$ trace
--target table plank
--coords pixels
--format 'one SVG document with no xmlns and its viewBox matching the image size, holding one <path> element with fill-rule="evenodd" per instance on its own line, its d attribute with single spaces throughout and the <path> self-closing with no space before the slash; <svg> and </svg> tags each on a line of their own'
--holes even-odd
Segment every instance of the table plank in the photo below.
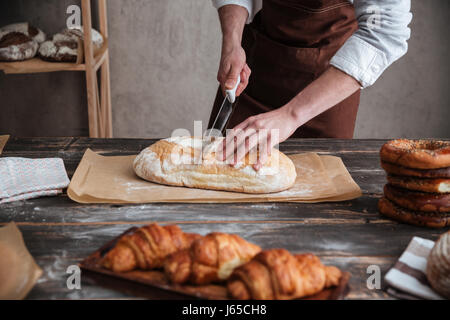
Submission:
<svg viewBox="0 0 450 320">
<path fill-rule="evenodd" d="M 431 230 L 403 224 L 394 225 L 390 223 L 362 224 L 306 224 L 276 221 L 264 222 L 237 222 L 217 221 L 203 222 L 177 221 L 184 231 L 205 234 L 215 231 L 234 233 L 265 248 L 285 248 L 293 252 L 311 252 L 323 255 L 342 256 L 398 256 L 404 249 L 414 235 L 435 240 L 442 231 L 438 230 Z M 142 226 L 145 222 L 141 224 L 133 222 L 118 224 L 51 225 L 34 224 L 28 225 L 19 225 L 28 248 L 32 254 L 37 256 L 46 255 L 65 256 L 69 251 L 81 258 L 94 251 L 113 238 L 133 226 Z"/>
<path fill-rule="evenodd" d="M 37 138 L 11 137 L 7 145 L 7 150 L 12 151 L 59 151 L 63 150 L 68 151 L 83 151 L 87 148 L 97 151 L 105 150 L 109 151 L 114 150 L 124 150 L 139 151 L 160 139 L 146 139 L 124 138 L 107 139 L 78 137 L 55 137 Z M 346 152 L 359 152 L 363 151 L 378 152 L 382 144 L 387 141 L 384 139 L 357 139 L 352 140 L 346 139 L 290 139 L 280 144 L 280 149 L 288 149 L 292 148 L 296 150 L 304 149 L 313 152 L 334 152 L 339 151 Z"/>
<path fill-rule="evenodd" d="M 365 196 L 355 200 L 335 203 L 322 203 L 318 204 L 306 203 L 243 203 L 221 204 L 191 204 L 169 203 L 116 205 L 104 204 L 76 204 L 66 196 L 46 197 L 10 203 L 2 205 L 1 209 L 3 221 L 14 221 L 18 223 L 39 223 L 43 224 L 58 223 L 83 223 L 90 224 L 94 223 L 130 221 L 173 221 L 177 220 L 190 221 L 228 220 L 239 221 L 289 220 L 307 223 L 319 222 L 323 220 L 330 222 L 337 221 L 343 223 L 393 223 L 378 214 L 376 207 L 378 196 Z"/>
</svg>

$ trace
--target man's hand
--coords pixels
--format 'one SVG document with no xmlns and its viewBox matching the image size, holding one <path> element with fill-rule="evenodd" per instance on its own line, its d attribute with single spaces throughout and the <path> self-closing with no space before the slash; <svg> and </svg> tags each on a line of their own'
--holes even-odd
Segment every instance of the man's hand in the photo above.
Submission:
<svg viewBox="0 0 450 320">
<path fill-rule="evenodd" d="M 241 46 L 241 45 L 227 49 L 223 47 L 223 50 L 217 77 L 217 79 L 221 85 L 222 91 L 225 96 L 225 90 L 233 89 L 237 81 L 239 74 L 241 79 L 236 91 L 236 96 L 239 96 L 246 87 L 251 73 L 250 69 L 246 63 L 246 57 L 245 52 Z"/>
<path fill-rule="evenodd" d="M 247 9 L 241 6 L 235 5 L 225 5 L 218 10 L 223 35 L 222 44 L 222 50 L 220 64 L 217 76 L 217 78 L 224 94 L 225 90 L 234 88 L 234 87 L 240 74 L 241 81 L 236 91 L 236 96 L 239 96 L 248 84 L 248 80 L 251 72 L 250 69 L 246 63 L 246 57 L 245 52 L 241 45 L 243 29 L 248 16 Z"/>
<path fill-rule="evenodd" d="M 271 153 L 272 147 L 285 140 L 292 135 L 299 125 L 295 113 L 292 111 L 290 106 L 287 105 L 278 109 L 250 117 L 231 130 L 227 131 L 227 136 L 221 146 L 223 151 L 220 155 L 222 160 L 232 165 L 236 165 L 247 153 L 258 148 L 259 152 L 259 156 L 254 158 L 253 168 L 258 171 L 267 160 Z"/>
</svg>

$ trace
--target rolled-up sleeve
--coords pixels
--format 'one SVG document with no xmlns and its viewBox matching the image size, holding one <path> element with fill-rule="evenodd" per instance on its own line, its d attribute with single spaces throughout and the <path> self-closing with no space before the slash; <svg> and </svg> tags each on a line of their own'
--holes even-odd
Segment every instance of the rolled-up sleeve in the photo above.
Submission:
<svg viewBox="0 0 450 320">
<path fill-rule="evenodd" d="M 250 23 L 257 12 L 261 9 L 262 5 L 262 0 L 212 0 L 213 6 L 218 9 L 223 6 L 226 5 L 238 5 L 246 8 L 249 14 L 248 16 L 247 23 Z"/>
<path fill-rule="evenodd" d="M 364 88 L 372 85 L 390 65 L 404 55 L 408 49 L 408 45 L 407 41 L 410 37 L 410 30 L 408 26 L 412 19 L 412 15 L 410 11 L 411 5 L 411 0 L 355 0 L 354 3 L 359 29 L 348 39 L 331 60 L 331 64 L 356 79 L 361 85 Z"/>
</svg>

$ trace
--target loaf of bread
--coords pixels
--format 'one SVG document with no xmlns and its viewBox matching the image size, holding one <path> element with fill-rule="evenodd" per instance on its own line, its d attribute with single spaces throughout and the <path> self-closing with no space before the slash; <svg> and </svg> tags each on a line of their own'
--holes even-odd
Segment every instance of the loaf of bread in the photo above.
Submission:
<svg viewBox="0 0 450 320">
<path fill-rule="evenodd" d="M 44 60 L 54 62 L 76 62 L 82 52 L 82 48 L 84 39 L 83 27 L 75 27 L 77 28 L 66 29 L 54 35 L 51 41 L 46 41 L 42 43 L 39 49 L 39 55 Z M 104 41 L 102 35 L 94 29 L 92 29 L 91 34 L 94 52 L 94 56 L 101 48 Z"/>
<path fill-rule="evenodd" d="M 45 41 L 46 35 L 39 29 L 32 26 L 25 22 L 26 23 L 21 23 L 11 24 L 0 28 L 0 61 L 20 61 L 32 58 L 35 56 L 41 42 Z"/>
<path fill-rule="evenodd" d="M 267 161 L 259 171 L 253 170 L 254 157 L 248 154 L 244 159 L 235 166 L 231 166 L 227 163 L 216 159 L 216 151 L 223 138 L 216 138 L 211 143 L 202 138 L 184 137 L 172 137 L 157 142 L 144 150 L 135 158 L 133 166 L 136 174 L 140 177 L 149 181 L 168 185 L 249 193 L 268 193 L 277 192 L 288 189 L 296 182 L 296 171 L 293 162 L 285 155 L 274 148 Z"/>
</svg>

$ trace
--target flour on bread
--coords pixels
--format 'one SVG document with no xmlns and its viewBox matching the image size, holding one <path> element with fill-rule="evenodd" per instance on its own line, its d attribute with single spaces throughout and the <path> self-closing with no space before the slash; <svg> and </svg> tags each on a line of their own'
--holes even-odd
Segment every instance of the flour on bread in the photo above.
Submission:
<svg viewBox="0 0 450 320">
<path fill-rule="evenodd" d="M 134 170 L 138 176 L 149 181 L 165 184 L 209 189 L 233 191 L 252 193 L 265 193 L 282 191 L 287 189 L 294 184 L 296 176 L 295 167 L 290 159 L 274 148 L 266 164 L 258 171 L 254 170 L 252 165 L 247 158 L 233 167 L 222 161 L 216 159 L 215 152 L 223 138 L 218 138 L 208 145 L 211 149 L 206 153 L 202 153 L 202 148 L 207 141 L 200 138 L 182 137 L 174 137 L 161 140 L 141 152 L 134 161 Z"/>
<path fill-rule="evenodd" d="M 72 49 L 66 46 L 56 46 L 54 42 L 52 41 L 44 41 L 46 42 L 42 43 L 39 49 L 39 52 L 41 56 L 49 57 L 52 56 L 68 54 L 69 55 L 77 55 L 77 49 Z"/>
<path fill-rule="evenodd" d="M 11 24 L 0 28 L 0 61 L 20 61 L 32 58 L 35 56 L 40 43 L 45 40 L 45 34 L 39 29 L 29 25 L 28 23 L 17 23 L 15 24 Z"/>
<path fill-rule="evenodd" d="M 4 26 L 0 29 L 0 38 L 2 37 L 1 36 L 7 33 L 14 32 L 18 32 L 26 35 L 30 37 L 39 44 L 45 41 L 46 37 L 45 33 L 41 30 L 32 26 L 30 26 L 28 22 L 24 22 L 20 23 L 16 23 Z"/>
<path fill-rule="evenodd" d="M 51 41 L 47 41 L 41 44 L 39 51 L 40 56 L 45 60 L 49 61 L 64 62 L 76 62 L 78 57 L 79 43 L 80 42 L 84 41 L 83 27 L 74 27 L 76 28 L 65 29 L 53 36 Z M 94 29 L 91 29 L 91 35 L 94 52 L 94 56 L 101 48 L 104 41 L 102 35 Z"/>
</svg>

